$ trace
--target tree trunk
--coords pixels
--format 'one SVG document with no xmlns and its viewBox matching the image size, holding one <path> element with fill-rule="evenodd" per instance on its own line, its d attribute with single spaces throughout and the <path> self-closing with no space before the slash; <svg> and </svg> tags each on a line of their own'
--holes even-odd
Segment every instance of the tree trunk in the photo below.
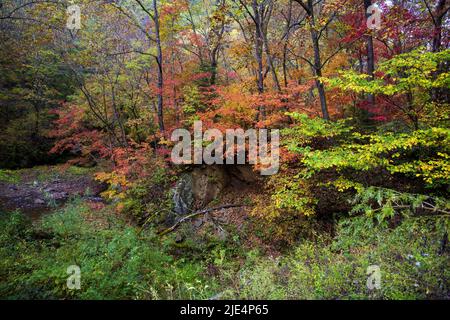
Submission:
<svg viewBox="0 0 450 320">
<path fill-rule="evenodd" d="M 279 93 L 281 91 L 281 87 L 279 82 L 275 67 L 274 66 L 272 57 L 270 51 L 267 36 L 266 32 L 264 35 L 263 33 L 264 44 L 265 50 L 267 57 L 270 69 L 271 69 L 272 77 L 276 88 Z"/>
<path fill-rule="evenodd" d="M 258 66 L 257 75 L 257 88 L 259 93 L 263 93 L 264 91 L 264 85 L 263 80 L 264 82 L 263 67 L 262 54 L 263 48 L 262 50 L 263 44 L 261 31 L 260 24 L 260 18 L 258 9 L 256 6 L 255 11 L 255 18 L 257 22 L 257 23 L 255 27 L 256 28 L 255 35 L 255 54 Z"/>
<path fill-rule="evenodd" d="M 306 3 L 300 0 L 294 0 L 299 4 L 300 4 L 305 11 L 309 18 L 311 38 L 313 46 L 314 56 L 314 62 L 311 66 L 313 70 L 314 75 L 316 78 L 315 82 L 317 87 L 321 106 L 322 115 L 323 119 L 328 120 L 330 119 L 327 105 L 326 96 L 324 85 L 319 79 L 322 75 L 322 66 L 320 52 L 319 35 L 315 23 L 314 4 L 313 0 L 307 0 Z"/>
<path fill-rule="evenodd" d="M 432 52 L 439 52 L 442 47 L 442 28 L 443 20 L 446 14 L 446 0 L 439 0 L 436 5 L 435 9 L 433 13 L 430 10 L 430 13 L 434 26 L 432 44 Z M 448 90 L 444 90 L 437 88 L 431 89 L 432 100 L 440 103 L 445 102 L 449 102 L 450 98 Z M 441 73 L 445 71 L 444 63 L 441 63 L 438 68 L 434 73 L 434 77 L 437 77 Z"/>
<path fill-rule="evenodd" d="M 276 90 L 279 92 L 281 91 L 281 88 L 277 73 L 273 62 L 273 58 L 270 51 L 269 42 L 267 36 L 267 31 L 272 11 L 272 4 L 270 4 L 269 11 L 266 12 L 265 17 L 265 18 L 261 16 L 263 11 L 262 8 L 260 14 L 261 22 L 260 26 L 261 30 L 261 34 L 263 38 L 263 43 L 268 62 Z"/>
<path fill-rule="evenodd" d="M 368 34 L 366 35 L 367 61 L 367 73 L 373 81 L 374 78 L 375 64 L 373 41 L 373 38 L 371 34 L 370 35 L 370 30 L 368 30 Z M 369 18 L 370 14 L 368 13 L 367 12 L 368 8 L 372 5 L 372 1 L 370 0 L 364 0 L 364 6 L 366 18 Z M 375 96 L 369 93 L 368 98 L 369 103 L 373 106 L 375 103 Z"/>
<path fill-rule="evenodd" d="M 283 47 L 283 60 L 282 64 L 283 70 L 284 86 L 287 87 L 288 85 L 287 61 L 287 54 L 289 42 L 290 34 L 290 28 L 292 17 L 292 0 L 289 1 L 288 14 L 286 26 L 286 35 Z"/>
<path fill-rule="evenodd" d="M 444 11 L 445 9 L 446 0 L 439 0 L 436 6 L 434 16 L 433 18 L 434 28 L 433 38 L 432 49 L 433 52 L 437 52 L 440 51 L 442 43 L 442 27 L 443 19 L 445 15 Z"/>
<path fill-rule="evenodd" d="M 314 25 L 311 25 L 311 36 L 313 44 L 314 56 L 314 71 L 316 78 L 315 82 L 317 87 L 321 106 L 322 115 L 323 119 L 328 120 L 330 119 L 327 104 L 325 90 L 324 85 L 318 78 L 322 76 L 322 66 L 321 62 L 320 53 L 319 40 L 317 32 L 314 28 Z"/>
<path fill-rule="evenodd" d="M 257 85 L 258 93 L 261 94 L 264 92 L 264 85 L 263 62 L 262 58 L 263 50 L 263 38 L 261 30 L 261 19 L 258 6 L 257 0 L 253 0 L 252 5 L 254 13 L 255 23 L 255 54 L 258 66 L 257 73 Z M 260 119 L 264 119 L 265 115 L 264 107 L 260 105 L 259 110 L 259 115 Z"/>
<path fill-rule="evenodd" d="M 218 48 L 218 46 L 212 51 L 211 56 L 211 64 L 210 69 L 211 67 L 210 85 L 215 85 L 216 83 L 217 75 L 218 61 L 217 63 L 218 57 L 217 58 L 219 46 Z"/>
<path fill-rule="evenodd" d="M 163 67 L 162 69 L 163 60 L 161 44 L 160 33 L 159 17 L 157 5 L 157 1 L 153 0 L 154 21 L 155 25 L 155 34 L 157 49 L 157 55 L 158 75 L 157 90 L 158 88 L 157 97 L 157 112 L 159 128 L 161 132 L 165 131 L 164 125 L 163 114 Z"/>
<path fill-rule="evenodd" d="M 114 118 L 117 123 L 118 123 L 121 135 L 121 145 L 126 146 L 128 146 L 128 143 L 124 126 L 123 125 L 119 111 L 117 107 L 115 95 L 115 90 L 113 84 L 111 84 L 111 89 L 112 103 L 114 114 Z"/>
</svg>

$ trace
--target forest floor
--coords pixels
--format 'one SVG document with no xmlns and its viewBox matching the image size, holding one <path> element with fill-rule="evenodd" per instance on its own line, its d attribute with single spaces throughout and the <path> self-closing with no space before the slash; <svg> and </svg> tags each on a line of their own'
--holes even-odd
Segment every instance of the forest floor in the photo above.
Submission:
<svg viewBox="0 0 450 320">
<path fill-rule="evenodd" d="M 56 166 L 44 166 L 12 171 L 0 169 L 0 294 L 0 298 L 17 299 L 258 299 L 450 299 L 449 250 L 441 251 L 442 223 L 432 218 L 406 219 L 395 229 L 362 216 L 354 217 L 337 222 L 334 236 L 314 228 L 315 237 L 305 238 L 278 251 L 267 236 L 270 230 L 262 231 L 265 227 L 250 213 L 255 195 L 263 190 L 251 184 L 230 184 L 209 207 L 217 207 L 224 203 L 249 204 L 244 207 L 222 209 L 198 217 L 163 236 L 153 227 L 144 228 L 133 223 L 128 215 L 116 210 L 115 203 L 104 202 L 98 195 L 105 187 L 94 180 L 94 174 L 101 168 L 87 168 Z M 67 266 L 78 265 L 82 271 L 82 289 L 73 291 L 67 287 Z M 370 266 L 377 266 L 382 272 L 381 289 L 373 290 L 367 286 L 367 271 Z"/>
</svg>

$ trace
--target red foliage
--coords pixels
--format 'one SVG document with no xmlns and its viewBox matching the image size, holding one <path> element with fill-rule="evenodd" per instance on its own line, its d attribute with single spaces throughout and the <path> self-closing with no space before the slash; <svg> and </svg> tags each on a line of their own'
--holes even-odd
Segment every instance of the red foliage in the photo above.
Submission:
<svg viewBox="0 0 450 320">
<path fill-rule="evenodd" d="M 57 141 L 49 153 L 62 153 L 67 151 L 72 153 L 81 158 L 92 157 L 105 157 L 110 154 L 110 150 L 106 147 L 105 140 L 106 136 L 100 131 L 96 129 L 88 129 L 88 128 L 84 120 L 85 111 L 81 108 L 77 106 L 64 104 L 61 109 L 56 109 L 52 110 L 52 114 L 56 114 L 60 117 L 54 121 L 55 128 L 49 132 L 48 136 L 57 139 Z"/>
</svg>

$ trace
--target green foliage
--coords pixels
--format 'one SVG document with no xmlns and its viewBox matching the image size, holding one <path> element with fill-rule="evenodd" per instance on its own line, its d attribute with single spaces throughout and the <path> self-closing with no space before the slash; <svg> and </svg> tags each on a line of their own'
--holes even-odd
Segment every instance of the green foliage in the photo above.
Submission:
<svg viewBox="0 0 450 320">
<path fill-rule="evenodd" d="M 175 260 L 164 252 L 154 235 L 149 231 L 138 232 L 136 228 L 127 226 L 108 212 L 94 213 L 81 203 L 75 202 L 62 211 L 46 217 L 38 226 L 31 226 L 19 213 L 3 216 L 0 225 L 0 276 L 2 280 L 0 287 L 1 298 L 36 299 L 48 298 L 53 299 L 69 298 L 84 299 L 193 299 L 209 297 L 211 289 L 200 275 L 201 265 Z M 71 290 L 66 287 L 67 276 L 66 269 L 72 265 L 78 265 L 81 269 L 81 290 Z M 86 222 L 90 216 L 98 220 L 96 224 Z"/>
<path fill-rule="evenodd" d="M 362 135 L 356 133 L 352 136 L 359 140 L 355 143 L 342 145 L 326 150 L 292 149 L 292 151 L 303 151 L 303 162 L 311 172 L 333 168 L 340 170 L 347 168 L 365 171 L 375 168 L 384 167 L 392 173 L 401 173 L 422 178 L 427 185 L 440 184 L 447 184 L 450 170 L 450 165 L 448 158 L 450 130 L 444 128 L 432 128 L 428 129 L 415 131 L 409 134 L 393 133 Z M 416 155 L 417 159 L 407 159 Z"/>
<path fill-rule="evenodd" d="M 392 107 L 405 115 L 408 120 L 412 122 L 416 130 L 419 126 L 419 121 L 432 124 L 445 123 L 449 115 L 449 106 L 445 99 L 436 99 L 432 93 L 447 92 L 450 87 L 450 74 L 442 66 L 447 65 L 450 60 L 450 49 L 437 52 L 429 52 L 422 48 L 418 48 L 410 52 L 397 55 L 388 60 L 379 63 L 373 80 L 369 75 L 358 73 L 351 69 L 339 72 L 339 76 L 334 78 L 321 78 L 330 87 L 361 94 L 380 95 L 391 98 L 390 102 Z"/>
<path fill-rule="evenodd" d="M 298 176 L 280 175 L 280 176 L 272 179 L 271 183 L 274 187 L 274 192 L 271 198 L 277 209 L 290 209 L 302 212 L 306 216 L 313 214 L 312 205 L 315 203 L 306 183 Z"/>
<path fill-rule="evenodd" d="M 448 234 L 450 223 L 448 216 L 438 218 L 405 216 L 394 228 L 385 220 L 377 221 L 364 216 L 339 220 L 333 239 L 325 235 L 317 236 L 315 241 L 303 240 L 277 258 L 265 256 L 257 251 L 245 248 L 237 235 L 222 242 L 204 242 L 201 246 L 193 237 L 192 250 L 181 243 L 177 250 L 177 259 L 167 253 L 175 251 L 173 240 L 161 243 L 151 230 L 139 230 L 116 216 L 108 209 L 94 211 L 77 199 L 64 209 L 45 217 L 34 225 L 20 213 L 3 214 L 0 220 L 0 276 L 3 280 L 0 285 L 0 297 L 24 299 L 200 299 L 212 297 L 246 299 L 416 299 L 445 298 L 450 292 L 449 254 L 442 241 Z M 69 290 L 66 285 L 68 275 L 65 270 L 71 265 L 78 265 L 81 269 L 81 290 Z M 367 289 L 367 267 L 377 264 L 381 270 L 381 290 Z M 384 194 L 381 204 L 389 198 Z"/>
<path fill-rule="evenodd" d="M 0 106 L 0 167 L 7 168 L 18 168 L 55 161 L 55 157 L 49 157 L 48 152 L 52 146 L 52 142 L 46 135 L 55 117 L 49 113 L 50 109 L 58 107 L 60 100 L 73 93 L 75 80 L 71 78 L 69 70 L 59 53 L 52 50 L 47 46 L 35 43 L 42 40 L 41 35 L 33 34 L 28 30 L 34 28 L 29 25 L 23 25 L 17 29 L 13 27 L 4 28 L 1 36 L 0 61 Z M 16 41 L 20 40 L 20 46 Z"/>
<path fill-rule="evenodd" d="M 17 171 L 5 169 L 0 169 L 0 182 L 14 183 L 18 183 L 20 180 L 20 175 Z"/>
<path fill-rule="evenodd" d="M 193 86 L 188 86 L 184 88 L 183 96 L 184 100 L 183 107 L 183 111 L 188 114 L 193 114 L 198 111 L 201 110 L 202 106 L 201 101 L 200 102 L 201 96 L 199 90 L 197 86 L 191 85 Z"/>
<path fill-rule="evenodd" d="M 247 262 L 249 263 L 253 260 L 256 263 L 250 268 L 245 268 L 241 270 L 239 275 L 241 288 L 238 294 L 238 299 L 252 300 L 264 298 L 262 299 L 275 300 L 285 298 L 284 294 L 283 285 L 278 280 L 278 270 L 277 261 L 272 259 L 260 260 L 253 259 Z"/>
<path fill-rule="evenodd" d="M 35 114 L 33 110 L 25 106 L 22 111 L 22 114 L 15 114 L 4 109 L 4 111 L 9 113 L 10 121 L 3 123 L 0 118 L 0 167 L 15 169 L 30 166 L 34 164 L 49 163 L 55 160 L 55 156 L 49 156 L 48 153 L 52 145 L 51 140 L 45 137 L 46 131 L 49 127 L 53 117 L 44 111 L 40 114 Z"/>
<path fill-rule="evenodd" d="M 446 199 L 450 173 L 449 150 L 449 129 L 439 127 L 403 132 L 392 131 L 386 127 L 378 132 L 361 133 L 343 121 L 331 122 L 316 118 L 311 119 L 305 115 L 290 113 L 291 118 L 299 122 L 290 128 L 282 131 L 282 144 L 291 152 L 299 157 L 299 162 L 291 164 L 269 179 L 268 186 L 271 193 L 271 202 L 264 201 L 253 210 L 257 216 L 262 218 L 268 223 L 264 226 L 275 238 L 293 241 L 312 235 L 300 230 L 307 219 L 320 213 L 326 213 L 329 218 L 333 214 L 365 214 L 369 219 L 376 218 L 380 221 L 389 221 L 395 218 L 419 215 L 448 215 L 450 206 Z M 333 210 L 333 201 L 339 204 Z"/>
<path fill-rule="evenodd" d="M 443 231 L 440 227 L 442 221 L 426 218 L 420 221 L 414 219 L 406 220 L 397 228 L 392 229 L 383 224 L 377 224 L 363 217 L 342 220 L 338 225 L 336 238 L 332 239 L 325 238 L 314 242 L 306 241 L 296 246 L 292 253 L 280 258 L 268 258 L 259 255 L 248 257 L 247 263 L 239 273 L 239 283 L 226 291 L 227 297 L 232 298 L 267 299 L 417 299 L 444 298 L 448 295 L 450 288 L 448 265 L 450 261 L 448 253 L 441 254 L 440 249 Z M 381 288 L 372 290 L 367 287 L 367 268 L 371 265 L 380 266 L 381 276 Z"/>
<path fill-rule="evenodd" d="M 198 85 L 193 84 L 183 87 L 183 101 L 182 108 L 184 115 L 186 118 L 185 122 L 188 127 L 192 125 L 193 121 L 198 120 L 198 113 L 199 113 L 205 110 L 206 106 L 202 100 L 203 95 L 200 90 Z"/>
<path fill-rule="evenodd" d="M 450 164 L 449 160 L 450 130 L 446 128 L 431 128 L 413 131 L 408 133 L 384 132 L 365 134 L 353 131 L 348 127 L 342 127 L 342 123 L 330 124 L 321 119 L 310 119 L 303 117 L 301 123 L 296 127 L 284 131 L 286 138 L 284 143 L 290 152 L 302 154 L 302 163 L 305 167 L 304 177 L 308 178 L 321 171 L 331 169 L 341 172 L 348 169 L 360 171 L 367 171 L 375 169 L 384 168 L 392 174 L 400 173 L 415 178 L 419 178 L 428 186 L 432 187 L 449 184 Z M 312 148 L 312 138 L 322 138 L 321 133 L 323 129 L 328 131 L 327 127 L 333 127 L 331 135 L 346 134 L 340 139 L 336 139 L 326 148 L 322 150 Z M 311 132 L 310 127 L 320 127 Z"/>
<path fill-rule="evenodd" d="M 176 176 L 171 176 L 167 169 L 168 168 L 160 167 L 155 169 L 155 170 L 150 178 L 138 180 L 126 191 L 124 199 L 119 204 L 120 211 L 125 212 L 134 218 L 139 222 L 143 224 L 155 224 L 164 220 L 170 214 L 173 205 L 172 200 L 172 196 L 170 192 L 170 188 Z"/>
<path fill-rule="evenodd" d="M 442 198 L 431 197 L 424 195 L 404 193 L 389 189 L 372 187 L 366 188 L 359 188 L 355 197 L 352 201 L 353 207 L 350 213 L 364 213 L 371 218 L 376 217 L 379 222 L 391 219 L 397 214 L 403 216 L 411 216 L 418 211 L 423 211 L 427 214 L 431 215 L 436 214 L 450 215 L 450 201 Z"/>
<path fill-rule="evenodd" d="M 257 199 L 256 205 L 250 213 L 256 219 L 255 224 L 256 230 L 262 238 L 273 244 L 277 243 L 281 245 L 292 244 L 303 238 L 311 238 L 320 227 L 314 217 L 316 213 L 316 206 L 319 200 L 313 192 L 311 182 L 300 177 L 300 175 L 292 171 L 281 170 L 278 174 L 271 176 L 268 180 L 265 191 L 262 197 Z"/>
<path fill-rule="evenodd" d="M 281 131 L 285 139 L 283 141 L 290 151 L 298 150 L 296 148 L 299 144 L 304 145 L 311 144 L 317 139 L 334 139 L 347 134 L 352 131 L 352 127 L 346 124 L 351 119 L 341 120 L 334 122 L 327 121 L 321 118 L 310 118 L 308 115 L 295 112 L 285 114 L 287 115 L 296 121 L 297 125 L 293 127 L 284 129 Z"/>
<path fill-rule="evenodd" d="M 422 47 L 413 51 L 395 56 L 389 60 L 380 63 L 378 67 L 377 72 L 382 76 L 373 81 L 367 74 L 359 74 L 352 70 L 343 71 L 338 78 L 328 79 L 322 79 L 331 86 L 360 93 L 378 94 L 391 95 L 400 94 L 412 91 L 420 95 L 426 94 L 427 90 L 435 88 L 444 88 L 448 89 L 450 86 L 450 75 L 446 72 L 439 73 L 436 78 L 435 74 L 440 64 L 450 61 L 450 49 L 434 53 L 426 51 Z"/>
</svg>

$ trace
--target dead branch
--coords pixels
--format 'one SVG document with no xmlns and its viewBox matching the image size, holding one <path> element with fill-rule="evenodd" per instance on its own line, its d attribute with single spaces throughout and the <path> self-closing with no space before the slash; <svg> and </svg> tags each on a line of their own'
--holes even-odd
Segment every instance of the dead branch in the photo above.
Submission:
<svg viewBox="0 0 450 320">
<path fill-rule="evenodd" d="M 205 209 L 199 211 L 193 212 L 193 213 L 183 217 L 179 220 L 172 226 L 158 233 L 161 236 L 173 231 L 181 224 L 184 222 L 200 215 L 202 215 L 215 211 L 223 209 L 240 207 L 244 207 L 247 205 L 233 204 L 228 204 L 222 206 Z"/>
</svg>

